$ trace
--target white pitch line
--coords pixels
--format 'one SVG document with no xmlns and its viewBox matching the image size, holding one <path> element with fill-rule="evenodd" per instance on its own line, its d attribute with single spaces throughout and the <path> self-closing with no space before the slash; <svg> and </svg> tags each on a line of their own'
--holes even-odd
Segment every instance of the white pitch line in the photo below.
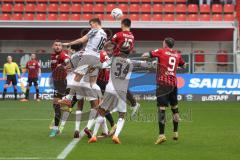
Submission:
<svg viewBox="0 0 240 160">
<path fill-rule="evenodd" d="M 57 157 L 57 159 L 62 160 L 64 160 L 67 156 L 73 149 L 81 139 L 82 138 L 76 138 L 78 139 L 73 139 L 67 146 Z"/>
<path fill-rule="evenodd" d="M 47 121 L 52 119 L 4 119 L 2 120 L 13 121 Z"/>
</svg>

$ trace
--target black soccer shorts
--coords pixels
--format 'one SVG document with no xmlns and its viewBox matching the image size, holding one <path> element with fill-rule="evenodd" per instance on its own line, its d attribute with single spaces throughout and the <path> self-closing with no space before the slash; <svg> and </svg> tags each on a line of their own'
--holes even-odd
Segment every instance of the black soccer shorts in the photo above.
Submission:
<svg viewBox="0 0 240 160">
<path fill-rule="evenodd" d="M 28 78 L 28 84 L 31 88 L 32 84 L 34 84 L 34 86 L 38 86 L 38 78 L 37 77 L 35 78 Z"/>
<path fill-rule="evenodd" d="M 168 90 L 169 88 L 169 92 L 165 92 L 165 93 L 159 94 L 159 92 L 161 93 L 161 91 L 158 90 L 161 90 L 162 87 L 161 86 L 157 86 L 157 107 L 162 106 L 168 107 L 170 103 L 170 106 L 176 106 L 178 103 L 177 94 L 178 96 L 178 91 L 177 87 L 172 87 L 174 88 L 169 87 Z"/>
<path fill-rule="evenodd" d="M 16 75 L 7 75 L 7 77 L 6 84 L 10 85 L 12 81 L 12 83 L 13 86 L 17 85 L 17 82 Z"/>
</svg>

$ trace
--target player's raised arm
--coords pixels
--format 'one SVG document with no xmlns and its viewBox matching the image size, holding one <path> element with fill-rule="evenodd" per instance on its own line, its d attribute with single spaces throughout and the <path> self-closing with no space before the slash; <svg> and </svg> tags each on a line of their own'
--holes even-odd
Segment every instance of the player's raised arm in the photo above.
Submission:
<svg viewBox="0 0 240 160">
<path fill-rule="evenodd" d="M 77 44 L 78 44 L 82 43 L 80 44 L 85 43 L 88 41 L 88 37 L 89 36 L 85 35 L 84 36 L 78 39 L 68 43 L 63 43 L 64 46 L 69 46 Z"/>
</svg>

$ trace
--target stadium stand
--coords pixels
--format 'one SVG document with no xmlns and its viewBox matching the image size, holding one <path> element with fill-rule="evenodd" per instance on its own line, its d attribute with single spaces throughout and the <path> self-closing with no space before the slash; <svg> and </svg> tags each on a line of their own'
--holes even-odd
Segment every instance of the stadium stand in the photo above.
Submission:
<svg viewBox="0 0 240 160">
<path fill-rule="evenodd" d="M 113 20 L 108 16 L 112 9 L 117 7 L 121 9 L 127 17 L 133 17 L 134 21 L 144 20 L 145 21 L 160 21 L 164 20 L 169 21 L 186 21 L 184 20 L 191 21 L 234 21 L 235 6 L 231 4 L 212 4 L 212 6 L 207 4 L 203 4 L 199 6 L 196 4 L 187 4 L 187 0 L 117 0 L 119 1 L 111 0 L 14 0 L 16 1 L 8 0 L 1 0 L 1 20 L 9 20 L 8 15 L 11 20 L 26 20 L 26 18 L 20 18 L 20 15 L 15 13 L 22 13 L 21 17 L 27 17 L 28 12 L 34 14 L 33 18 L 37 20 L 45 13 L 45 17 L 50 17 L 47 19 L 57 20 L 72 20 L 75 18 L 75 20 L 85 20 L 87 17 L 100 16 L 101 19 L 108 20 Z M 55 14 L 53 18 L 52 12 L 53 13 L 57 14 L 58 19 L 56 19 Z M 64 13 L 69 14 L 64 16 L 65 18 L 62 17 Z M 76 13 L 81 14 L 80 16 L 77 16 Z M 46 19 L 44 18 L 40 18 L 42 20 Z M 238 17 L 240 17 L 238 13 Z"/>
</svg>

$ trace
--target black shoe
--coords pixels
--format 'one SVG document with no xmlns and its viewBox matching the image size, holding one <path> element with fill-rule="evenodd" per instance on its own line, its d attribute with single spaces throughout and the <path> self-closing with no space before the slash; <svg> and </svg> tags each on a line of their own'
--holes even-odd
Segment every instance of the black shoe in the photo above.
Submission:
<svg viewBox="0 0 240 160">
<path fill-rule="evenodd" d="M 75 131 L 74 134 L 74 138 L 79 138 L 79 131 Z"/>
<path fill-rule="evenodd" d="M 91 130 L 90 130 L 87 128 L 85 128 L 84 131 L 87 136 L 89 139 L 93 137 L 92 136 Z"/>
</svg>

